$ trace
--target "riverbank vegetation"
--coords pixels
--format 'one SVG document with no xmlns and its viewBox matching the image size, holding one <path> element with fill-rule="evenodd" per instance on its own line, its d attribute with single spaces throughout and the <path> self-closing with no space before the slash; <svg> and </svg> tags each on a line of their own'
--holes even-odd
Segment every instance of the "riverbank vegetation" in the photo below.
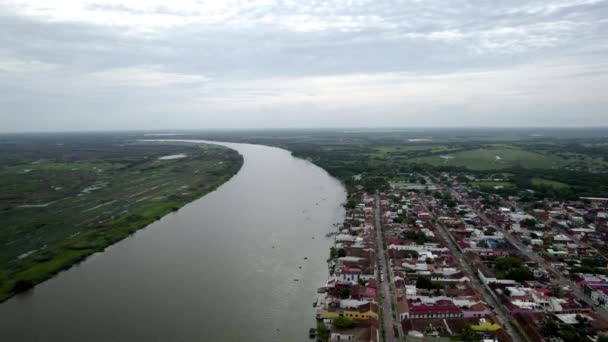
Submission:
<svg viewBox="0 0 608 342">
<path fill-rule="evenodd" d="M 608 129 L 468 129 L 346 130 L 312 130 L 237 132 L 191 133 L 191 137 L 202 137 L 227 141 L 245 142 L 277 146 L 290 150 L 296 156 L 315 163 L 343 182 L 350 193 L 356 187 L 362 187 L 365 191 L 385 190 L 389 188 L 389 183 L 417 183 L 424 185 L 420 179 L 410 179 L 412 174 L 448 171 L 474 176 L 478 187 L 502 194 L 525 195 L 526 200 L 533 201 L 539 198 L 576 199 L 581 196 L 608 197 L 608 185 L 605 181 L 608 171 Z"/>
<path fill-rule="evenodd" d="M 25 290 L 112 244 L 213 190 L 233 176 L 241 167 L 243 160 L 237 152 L 220 146 L 176 143 L 141 142 L 131 135 L 94 134 L 86 135 L 67 134 L 63 135 L 9 135 L 0 137 L 0 245 L 0 301 Z"/>
</svg>

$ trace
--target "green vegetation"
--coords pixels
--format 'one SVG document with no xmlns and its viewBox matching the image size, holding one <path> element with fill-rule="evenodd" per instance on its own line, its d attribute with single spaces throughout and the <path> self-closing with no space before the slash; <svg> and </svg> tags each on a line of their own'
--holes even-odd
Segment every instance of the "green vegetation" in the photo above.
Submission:
<svg viewBox="0 0 608 342">
<path fill-rule="evenodd" d="M 338 317 L 334 320 L 334 324 L 337 328 L 346 329 L 352 328 L 356 326 L 356 323 L 352 320 L 350 318 L 344 317 L 340 316 L 342 317 Z"/>
<path fill-rule="evenodd" d="M 567 184 L 560 182 L 546 179 L 538 178 L 534 178 L 532 179 L 531 180 L 531 184 L 536 187 L 546 187 L 553 188 L 559 190 L 568 188 L 568 184 Z"/>
<path fill-rule="evenodd" d="M 335 259 L 346 256 L 346 252 L 345 250 L 341 248 L 337 248 L 332 246 L 330 249 L 330 259 Z"/>
<path fill-rule="evenodd" d="M 573 325 L 565 325 L 561 324 L 556 320 L 552 318 L 546 319 L 543 323 L 543 328 L 542 330 L 545 335 L 551 337 L 559 337 L 565 342 L 574 342 L 584 340 L 590 331 L 590 321 L 582 315 L 577 315 L 576 318 L 577 323 Z"/>
<path fill-rule="evenodd" d="M 521 264 L 523 263 L 518 258 L 508 257 L 497 257 L 494 261 L 494 268 L 497 278 L 502 279 L 511 279 L 516 281 L 521 282 L 528 280 L 533 280 L 534 278 L 533 272 Z"/>
<path fill-rule="evenodd" d="M 413 241 L 417 244 L 421 245 L 428 242 L 429 242 L 433 241 L 427 237 L 423 232 L 410 230 L 411 231 L 406 231 L 403 235 L 405 239 L 412 241 Z"/>
<path fill-rule="evenodd" d="M 463 330 L 461 334 L 460 339 L 462 341 L 479 341 L 480 337 L 470 326 L 466 326 Z"/>
<path fill-rule="evenodd" d="M 555 168 L 565 165 L 565 161 L 561 158 L 557 156 L 551 156 L 514 147 L 503 145 L 492 145 L 487 148 L 483 148 L 465 151 L 439 156 L 431 156 L 417 159 L 416 162 L 420 163 L 424 163 L 436 166 L 449 166 L 464 167 L 474 170 L 488 170 L 505 169 L 514 167 L 533 168 Z"/>
<path fill-rule="evenodd" d="M 4 300 L 16 293 L 25 291 L 56 273 L 124 238 L 154 221 L 213 190 L 237 172 L 243 161 L 237 152 L 220 146 L 165 143 L 133 143 L 130 138 L 111 135 L 91 136 L 69 135 L 19 136 L 5 136 L 0 142 L 0 220 L 3 224 L 0 232 L 0 301 Z M 183 154 L 184 158 L 166 159 L 158 158 Z"/>
<path fill-rule="evenodd" d="M 475 182 L 470 182 L 469 184 L 473 186 L 477 186 L 481 188 L 487 188 L 500 187 L 511 188 L 516 186 L 513 183 L 509 182 L 488 181 L 477 181 Z"/>
<path fill-rule="evenodd" d="M 430 278 L 425 276 L 419 276 L 417 279 L 416 283 L 416 287 L 419 288 L 431 290 L 439 290 L 443 288 L 439 283 L 432 282 Z"/>
<path fill-rule="evenodd" d="M 317 330 L 316 328 L 317 336 L 317 340 L 320 341 L 328 341 L 331 335 L 331 332 L 322 321 L 317 321 Z"/>
<path fill-rule="evenodd" d="M 608 168 L 608 131 L 604 129 L 544 129 L 542 136 L 528 129 L 409 129 L 382 132 L 376 131 L 297 130 L 289 131 L 257 131 L 251 134 L 244 132 L 225 132 L 193 134 L 184 138 L 200 138 L 271 145 L 291 150 L 295 156 L 307 159 L 320 166 L 342 181 L 349 190 L 359 186 L 368 192 L 389 190 L 388 182 L 417 183 L 415 174 L 447 171 L 476 176 L 481 191 L 503 195 L 518 196 L 531 203 L 543 198 L 566 199 L 576 199 L 581 196 L 608 197 L 608 183 L 604 181 Z M 504 188 L 494 189 L 495 185 Z"/>
</svg>

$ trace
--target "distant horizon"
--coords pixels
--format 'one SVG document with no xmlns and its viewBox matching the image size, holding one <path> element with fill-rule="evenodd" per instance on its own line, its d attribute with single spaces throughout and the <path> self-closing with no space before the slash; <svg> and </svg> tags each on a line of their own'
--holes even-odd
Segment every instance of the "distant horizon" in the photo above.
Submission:
<svg viewBox="0 0 608 342">
<path fill-rule="evenodd" d="M 608 125 L 603 126 L 427 126 L 393 127 L 389 126 L 385 127 L 380 126 L 376 127 L 266 127 L 250 127 L 246 128 L 242 127 L 186 128 L 144 129 L 117 129 L 95 130 L 49 130 L 45 131 L 41 130 L 23 131 L 0 131 L 0 135 L 27 134 L 67 134 L 90 133 L 134 133 L 147 134 L 145 133 L 160 134 L 164 133 L 171 134 L 180 134 L 214 132 L 236 132 L 259 131 L 322 131 L 342 133 L 405 133 L 409 131 L 421 133 L 425 130 L 433 131 L 466 130 L 513 130 L 530 131 L 545 130 L 549 131 L 556 130 L 608 130 Z"/>
</svg>

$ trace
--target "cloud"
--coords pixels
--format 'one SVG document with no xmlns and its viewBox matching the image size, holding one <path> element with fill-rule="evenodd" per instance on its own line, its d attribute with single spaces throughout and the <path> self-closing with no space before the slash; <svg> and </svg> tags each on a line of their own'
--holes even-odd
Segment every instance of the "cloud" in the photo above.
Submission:
<svg viewBox="0 0 608 342">
<path fill-rule="evenodd" d="M 164 71 L 162 66 L 158 65 L 141 65 L 133 67 L 107 69 L 102 71 L 96 72 L 90 75 L 95 82 L 99 82 L 112 86 L 135 87 L 162 87 L 185 86 L 189 87 L 202 85 L 210 81 L 211 79 L 202 75 L 196 74 L 183 74 Z"/>
<path fill-rule="evenodd" d="M 107 0 L 8 0 L 0 3 L 0 83 L 3 129 L 85 127 L 90 120 L 100 121 L 99 128 L 153 127 L 239 126 L 300 125 L 421 125 L 436 122 L 463 125 L 481 123 L 539 125 L 559 116 L 562 122 L 585 115 L 590 124 L 608 124 L 604 97 L 599 91 L 607 86 L 605 61 L 608 51 L 608 0 L 514 0 L 495 2 L 432 0 L 354 0 L 330 2 L 286 0 L 167 1 Z"/>
</svg>

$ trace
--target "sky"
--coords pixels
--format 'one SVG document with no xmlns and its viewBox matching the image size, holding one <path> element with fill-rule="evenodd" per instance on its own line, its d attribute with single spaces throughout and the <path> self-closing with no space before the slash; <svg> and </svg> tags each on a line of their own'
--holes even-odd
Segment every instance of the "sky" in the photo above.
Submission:
<svg viewBox="0 0 608 342">
<path fill-rule="evenodd" d="M 479 1 L 447 0 L 337 0 L 333 1 L 255 0 L 164 0 L 0 0 L 0 132 L 151 129 L 370 127 L 563 126 L 608 126 L 608 0 L 513 0 Z"/>
</svg>

